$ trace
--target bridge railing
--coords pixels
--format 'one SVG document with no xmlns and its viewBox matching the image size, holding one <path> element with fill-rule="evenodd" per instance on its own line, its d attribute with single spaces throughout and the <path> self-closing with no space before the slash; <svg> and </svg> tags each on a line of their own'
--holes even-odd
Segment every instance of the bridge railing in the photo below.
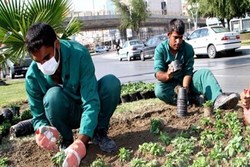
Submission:
<svg viewBox="0 0 250 167">
<path fill-rule="evenodd" d="M 118 17 L 120 16 L 119 12 L 111 11 L 107 10 L 109 11 L 99 10 L 101 11 L 74 11 L 70 12 L 69 16 L 67 17 L 80 17 L 87 16 L 85 17 L 91 16 L 91 18 L 95 17 L 96 16 L 100 18 L 101 16 L 105 16 L 106 19 L 109 15 L 111 19 L 112 18 L 115 16 Z M 188 17 L 188 16 L 180 14 L 180 13 L 175 12 L 167 13 L 167 15 L 163 15 L 162 11 L 156 10 L 154 11 L 150 11 L 150 16 L 153 17 L 161 17 L 165 18 L 168 17 L 173 18 L 173 16 L 178 18 L 179 16 L 179 18 Z"/>
</svg>

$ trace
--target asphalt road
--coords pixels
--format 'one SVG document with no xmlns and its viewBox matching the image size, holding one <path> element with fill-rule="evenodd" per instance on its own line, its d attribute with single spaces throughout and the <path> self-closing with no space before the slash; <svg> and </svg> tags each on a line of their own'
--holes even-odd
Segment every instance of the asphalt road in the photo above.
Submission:
<svg viewBox="0 0 250 167">
<path fill-rule="evenodd" d="M 210 59 L 205 57 L 201 58 L 195 58 L 195 62 L 194 69 L 209 68 L 214 74 L 222 88 L 224 92 L 236 92 L 240 93 L 244 88 L 247 88 L 250 82 L 250 46 L 244 46 L 237 50 L 234 55 L 226 56 L 214 59 Z M 153 60 L 151 59 L 144 61 L 137 60 L 128 62 L 127 60 L 119 62 L 116 52 L 106 52 L 108 53 L 97 54 L 93 56 L 93 60 L 95 65 L 96 71 L 96 75 L 98 79 L 107 74 L 114 74 L 120 79 L 122 83 L 142 81 L 147 82 L 156 82 L 154 75 L 153 64 Z"/>
</svg>

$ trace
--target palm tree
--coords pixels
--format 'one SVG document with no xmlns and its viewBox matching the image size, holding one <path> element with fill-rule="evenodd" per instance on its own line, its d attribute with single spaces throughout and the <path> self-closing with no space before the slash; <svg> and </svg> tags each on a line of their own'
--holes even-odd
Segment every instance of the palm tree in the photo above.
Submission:
<svg viewBox="0 0 250 167">
<path fill-rule="evenodd" d="M 10 59 L 15 62 L 24 57 L 27 53 L 25 46 L 25 38 L 28 28 L 33 24 L 37 22 L 45 22 L 51 25 L 55 30 L 59 38 L 63 38 L 66 39 L 70 36 L 80 31 L 81 25 L 79 21 L 74 18 L 72 18 L 66 26 L 64 24 L 69 14 L 71 7 L 71 2 L 68 0 L 4 0 L 0 0 L 0 43 L 3 45 L 0 49 L 0 65 L 4 66 L 5 59 Z"/>
<path fill-rule="evenodd" d="M 139 37 L 139 32 L 143 22 L 147 21 L 146 20 L 150 15 L 150 13 L 147 8 L 147 4 L 143 1 L 145 0 L 133 0 L 129 1 L 129 4 L 126 4 L 122 2 L 119 1 L 121 0 L 113 0 L 114 4 L 116 7 L 121 16 L 121 24 L 119 28 L 122 31 L 126 30 L 127 28 L 131 28 L 133 33 L 133 36 Z"/>
</svg>

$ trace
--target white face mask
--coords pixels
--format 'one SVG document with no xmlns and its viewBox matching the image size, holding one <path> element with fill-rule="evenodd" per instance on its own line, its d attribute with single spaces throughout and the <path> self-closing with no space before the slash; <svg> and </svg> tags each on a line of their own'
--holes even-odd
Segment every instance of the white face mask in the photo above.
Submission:
<svg viewBox="0 0 250 167">
<path fill-rule="evenodd" d="M 56 51 L 56 47 L 54 45 L 55 50 L 54 51 L 54 56 L 53 56 L 47 61 L 42 64 L 37 62 L 38 69 L 41 70 L 42 73 L 46 75 L 53 75 L 57 69 L 59 65 L 60 61 L 60 50 L 59 53 L 59 58 L 58 62 L 56 61 L 55 56 Z"/>
</svg>

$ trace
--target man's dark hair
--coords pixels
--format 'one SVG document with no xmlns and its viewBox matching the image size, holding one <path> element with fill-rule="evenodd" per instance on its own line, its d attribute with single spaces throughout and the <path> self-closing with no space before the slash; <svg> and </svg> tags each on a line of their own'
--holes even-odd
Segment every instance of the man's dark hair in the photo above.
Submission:
<svg viewBox="0 0 250 167">
<path fill-rule="evenodd" d="M 168 31 L 169 29 L 169 33 L 171 33 L 175 31 L 179 34 L 182 35 L 183 35 L 185 31 L 185 25 L 183 21 L 179 19 L 172 19 L 169 24 Z"/>
<path fill-rule="evenodd" d="M 48 24 L 44 23 L 37 23 L 33 25 L 29 28 L 29 29 L 26 36 L 26 40 L 25 41 L 28 52 L 32 53 L 33 52 L 39 50 L 42 46 L 51 47 L 49 46 L 54 46 L 54 41 L 55 41 L 57 37 L 55 32 L 52 27 Z"/>
</svg>

